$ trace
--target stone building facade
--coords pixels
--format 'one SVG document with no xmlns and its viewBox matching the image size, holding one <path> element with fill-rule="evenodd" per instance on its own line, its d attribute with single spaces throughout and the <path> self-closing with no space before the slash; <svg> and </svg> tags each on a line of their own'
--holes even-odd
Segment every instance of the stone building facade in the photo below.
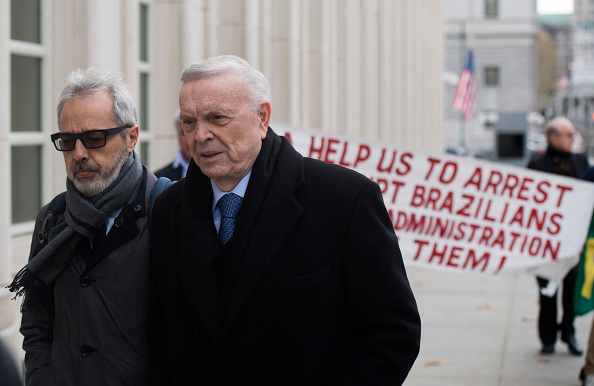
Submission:
<svg viewBox="0 0 594 386">
<path fill-rule="evenodd" d="M 4 214 L 0 219 L 0 336 L 10 342 L 18 359 L 22 358 L 18 305 L 4 287 L 27 261 L 34 218 L 40 207 L 65 188 L 66 175 L 62 155 L 53 149 L 48 136 L 58 130 L 54 111 L 58 93 L 67 74 L 76 68 L 99 67 L 123 73 L 132 90 L 139 109 L 141 133 L 137 149 L 143 162 L 154 170 L 171 161 L 177 145 L 172 122 L 180 86 L 179 77 L 182 70 L 191 63 L 213 55 L 234 54 L 241 56 L 261 70 L 271 82 L 273 91 L 273 121 L 335 133 L 346 134 L 429 151 L 441 151 L 443 147 L 443 102 L 441 80 L 443 65 L 442 4 L 439 0 L 53 0 L 0 0 L 0 103 L 0 206 Z"/>
<path fill-rule="evenodd" d="M 527 114 L 534 111 L 536 102 L 537 78 L 536 42 L 539 30 L 539 25 L 536 19 L 536 0 L 444 0 L 445 34 L 446 38 L 445 69 L 449 74 L 459 74 L 463 64 L 464 53 L 467 48 L 473 48 L 475 61 L 474 70 L 476 77 L 476 99 L 473 119 L 467 122 L 462 122 L 461 115 L 450 106 L 455 90 L 455 84 L 446 84 L 444 96 L 446 135 L 446 146 L 450 148 L 466 142 L 469 153 L 495 160 L 497 156 L 497 132 L 501 130 L 528 130 Z M 509 128 L 500 127 L 504 124 L 514 126 Z"/>
</svg>

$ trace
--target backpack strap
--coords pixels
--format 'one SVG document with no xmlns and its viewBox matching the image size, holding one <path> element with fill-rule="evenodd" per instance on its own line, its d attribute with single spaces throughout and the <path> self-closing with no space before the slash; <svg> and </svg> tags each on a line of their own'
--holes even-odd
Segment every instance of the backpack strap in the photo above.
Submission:
<svg viewBox="0 0 594 386">
<path fill-rule="evenodd" d="M 159 177 L 154 186 L 151 192 L 149 201 L 149 205 L 148 216 L 149 225 L 150 227 L 152 210 L 157 196 L 170 186 L 174 184 L 177 181 L 173 181 L 166 177 Z"/>
<path fill-rule="evenodd" d="M 57 219 L 65 210 L 65 200 L 66 192 L 63 192 L 58 195 L 52 199 L 52 201 L 48 204 L 43 222 L 41 228 L 37 234 L 38 242 L 39 242 L 37 247 L 33 254 L 33 257 L 35 255 L 47 244 L 49 232 L 57 223 Z"/>
</svg>

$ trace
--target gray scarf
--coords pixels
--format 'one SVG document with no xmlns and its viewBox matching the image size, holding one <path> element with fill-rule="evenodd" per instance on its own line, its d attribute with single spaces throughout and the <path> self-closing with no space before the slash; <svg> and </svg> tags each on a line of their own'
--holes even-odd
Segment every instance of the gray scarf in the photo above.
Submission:
<svg viewBox="0 0 594 386">
<path fill-rule="evenodd" d="M 84 197 L 75 187 L 69 178 L 66 183 L 67 188 L 66 197 L 65 221 L 58 224 L 51 230 L 52 237 L 46 246 L 30 259 L 27 265 L 18 272 L 11 284 L 7 287 L 11 292 L 15 292 L 15 298 L 24 295 L 21 312 L 25 312 L 47 294 L 49 286 L 68 264 L 79 244 L 86 239 L 92 239 L 105 222 L 109 213 L 125 206 L 131 199 L 142 179 L 143 168 L 134 150 L 124 162 L 116 178 L 103 192 L 91 198 Z"/>
</svg>

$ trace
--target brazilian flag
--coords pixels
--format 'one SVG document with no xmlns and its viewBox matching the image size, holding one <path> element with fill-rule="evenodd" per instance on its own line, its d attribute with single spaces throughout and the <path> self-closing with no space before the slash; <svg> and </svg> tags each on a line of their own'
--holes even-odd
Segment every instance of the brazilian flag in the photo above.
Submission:
<svg viewBox="0 0 594 386">
<path fill-rule="evenodd" d="M 578 269 L 578 273 L 574 295 L 574 307 L 576 315 L 584 315 L 593 310 L 594 308 L 594 299 L 593 295 L 594 283 L 594 217 L 590 224 L 587 240 L 581 254 Z"/>
</svg>

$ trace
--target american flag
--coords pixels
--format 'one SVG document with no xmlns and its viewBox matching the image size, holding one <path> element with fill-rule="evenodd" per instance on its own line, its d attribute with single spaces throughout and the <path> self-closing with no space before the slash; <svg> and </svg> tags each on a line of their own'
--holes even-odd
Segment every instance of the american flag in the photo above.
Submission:
<svg viewBox="0 0 594 386">
<path fill-rule="evenodd" d="M 466 121 L 470 120 L 473 114 L 475 98 L 475 76 L 473 68 L 473 52 L 469 49 L 467 53 L 466 61 L 464 67 L 461 72 L 452 104 L 453 108 L 462 112 Z"/>
</svg>

